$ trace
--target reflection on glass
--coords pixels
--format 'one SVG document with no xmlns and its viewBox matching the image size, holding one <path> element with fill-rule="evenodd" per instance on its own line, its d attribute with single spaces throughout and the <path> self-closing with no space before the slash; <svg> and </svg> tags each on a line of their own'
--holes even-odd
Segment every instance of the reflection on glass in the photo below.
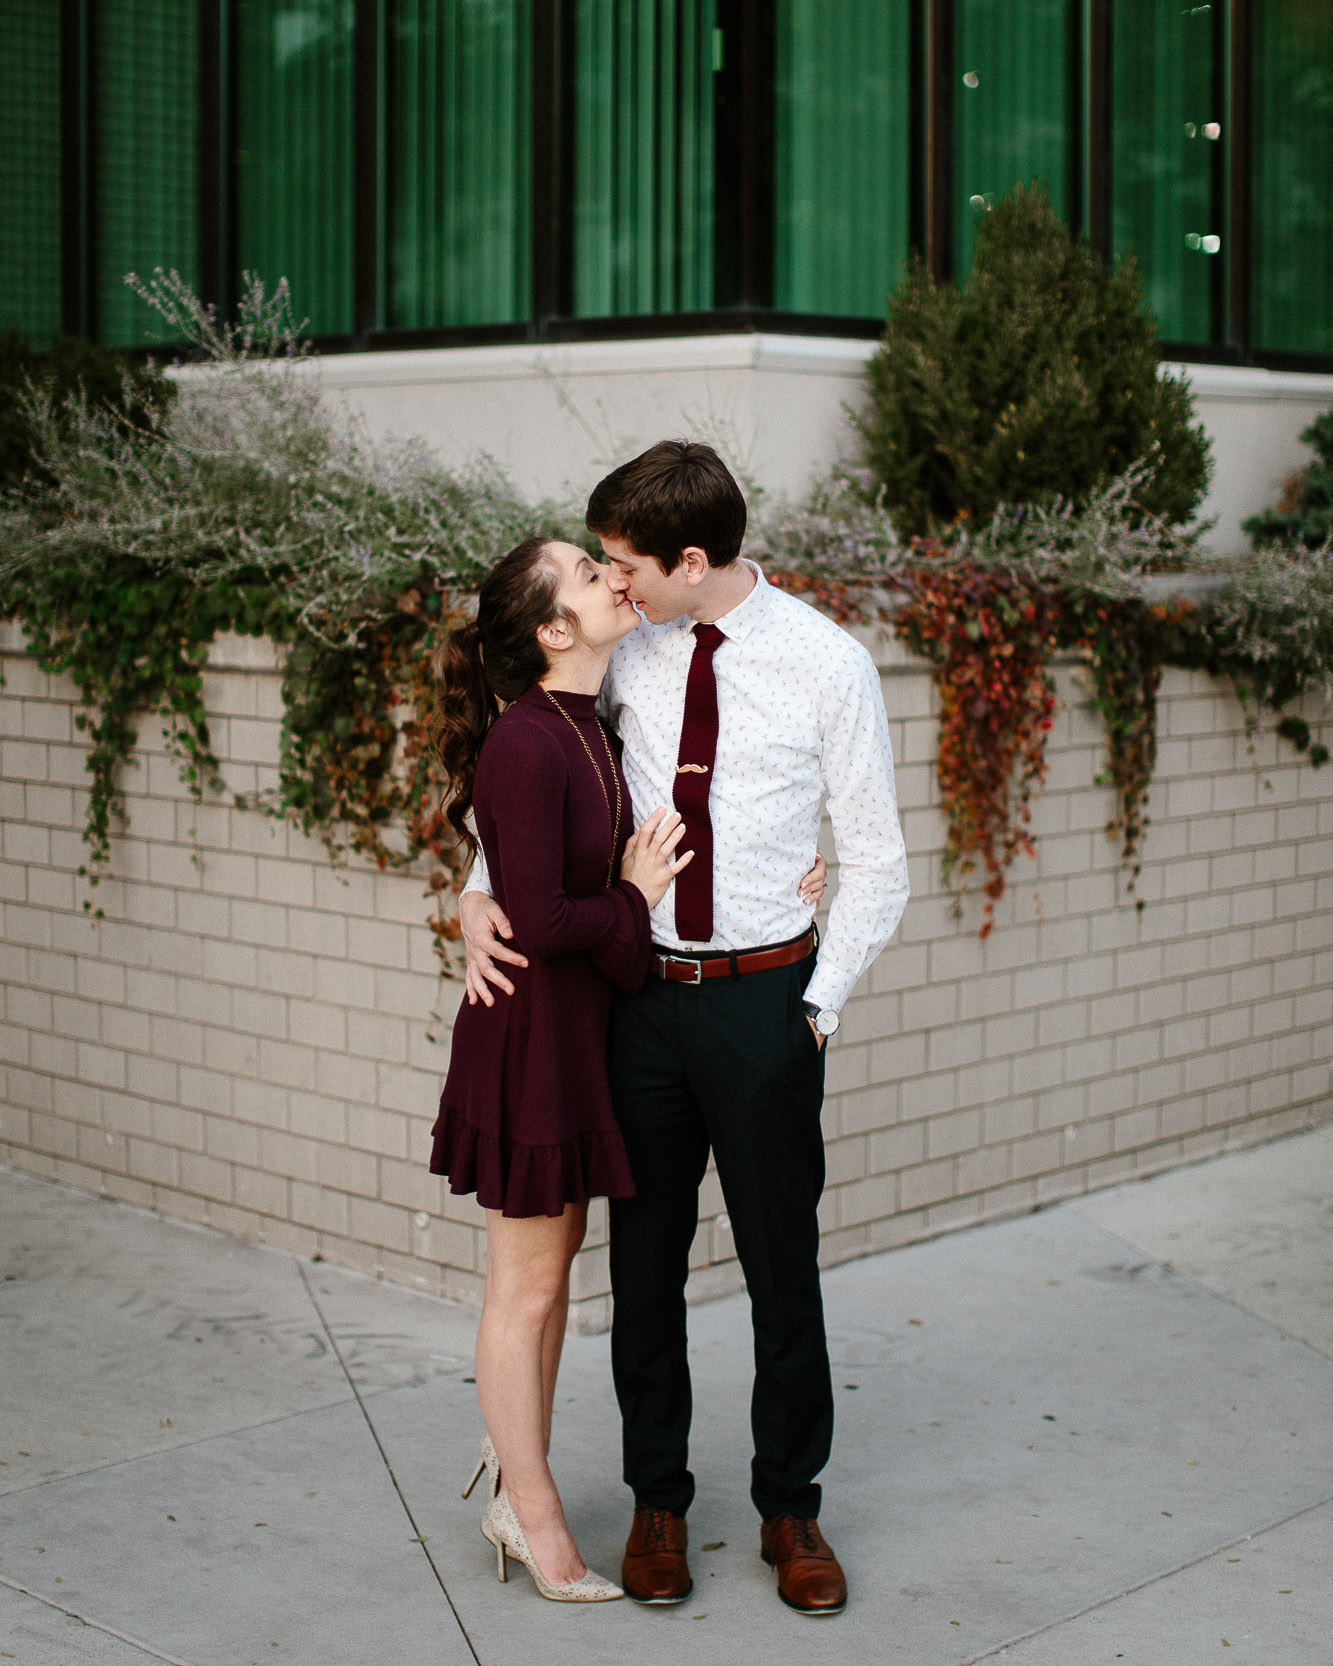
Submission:
<svg viewBox="0 0 1333 1666">
<path fill-rule="evenodd" d="M 0 239 L 0 331 L 14 329 L 42 346 L 61 328 L 60 133 L 60 8 L 47 0 L 16 0 L 6 5 L 4 50 L 0 57 L 0 208 L 5 232 Z"/>
<path fill-rule="evenodd" d="M 575 109 L 574 312 L 584 317 L 709 309 L 713 303 L 713 148 L 714 0 L 576 0 Z"/>
<path fill-rule="evenodd" d="M 777 21 L 774 305 L 781 310 L 873 317 L 884 315 L 887 296 L 900 277 L 908 242 L 910 138 L 910 0 L 883 0 L 872 6 L 860 0 L 781 0 Z"/>
<path fill-rule="evenodd" d="M 118 345 L 140 344 L 156 335 L 159 321 L 122 281 L 127 270 L 147 277 L 155 267 L 177 270 L 189 282 L 195 282 L 197 255 L 198 93 L 196 9 L 168 0 L 103 0 L 92 10 L 95 98 L 93 105 L 94 287 L 93 306 L 99 340 Z"/>
<path fill-rule="evenodd" d="M 957 0 L 955 58 L 958 83 L 955 98 L 956 179 L 955 270 L 960 280 L 971 267 L 980 216 L 1017 184 L 1035 178 L 1046 186 L 1055 211 L 1068 218 L 1070 161 L 1074 135 L 1071 131 L 1070 49 L 1075 11 L 1070 0 L 1018 0 L 1011 5 L 992 0 Z"/>
<path fill-rule="evenodd" d="M 1333 10 L 1326 0 L 1266 0 L 1255 8 L 1254 62 L 1253 323 L 1255 346 L 1274 351 L 1333 353 Z"/>
<path fill-rule="evenodd" d="M 1214 339 L 1220 280 L 1219 264 L 1206 258 L 1220 249 L 1221 195 L 1219 140 L 1221 133 L 1216 71 L 1220 46 L 1221 10 L 1210 6 L 1181 7 L 1167 0 L 1124 0 L 1113 9 L 1113 58 L 1112 247 L 1117 254 L 1135 254 L 1164 340 L 1201 343 Z"/>
<path fill-rule="evenodd" d="M 470 0 L 464 5 L 435 0 L 389 0 L 387 101 L 388 323 L 391 327 L 430 327 L 508 322 L 526 317 L 529 309 L 529 107 L 528 0 Z"/>
<path fill-rule="evenodd" d="M 353 172 L 352 48 L 354 0 L 306 0 L 298 7 L 280 0 L 235 0 L 238 35 L 237 160 L 236 181 L 239 267 L 258 273 L 271 289 L 281 277 L 289 278 L 297 321 L 308 319 L 311 333 L 343 333 L 352 328 Z"/>
</svg>

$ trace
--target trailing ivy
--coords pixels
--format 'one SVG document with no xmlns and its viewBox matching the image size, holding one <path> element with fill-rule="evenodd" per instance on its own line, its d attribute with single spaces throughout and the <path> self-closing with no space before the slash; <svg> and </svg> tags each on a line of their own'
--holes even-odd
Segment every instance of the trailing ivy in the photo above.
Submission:
<svg viewBox="0 0 1333 1666">
<path fill-rule="evenodd" d="M 210 643 L 224 631 L 268 637 L 281 650 L 284 712 L 277 783 L 245 800 L 322 838 L 335 862 L 356 854 L 388 869 L 425 857 L 432 930 L 443 955 L 455 933 L 459 856 L 438 808 L 440 785 L 426 741 L 431 652 L 492 559 L 532 531 L 578 539 L 582 529 L 568 508 L 526 504 L 492 468 L 447 472 L 418 444 L 383 446 L 323 404 L 306 367 L 285 292 L 250 281 L 237 323 L 222 326 L 172 273 L 138 287 L 206 363 L 181 368 L 175 397 L 88 398 L 33 384 L 21 401 L 33 462 L 21 487 L 0 496 L 0 615 L 17 616 L 43 669 L 71 676 L 85 708 L 90 788 L 85 832 L 91 885 L 105 867 L 124 802 L 119 781 L 145 713 L 156 713 L 191 794 L 223 789 L 202 695 Z M 931 660 L 942 711 L 938 768 L 946 818 L 945 877 L 959 891 L 981 889 L 985 937 L 1014 859 L 1032 851 L 1031 803 L 1042 780 L 1054 698 L 1049 661 L 1058 650 L 1082 657 L 1108 741 L 1104 778 L 1117 793 L 1108 833 L 1119 839 L 1131 887 L 1140 869 L 1156 743 L 1155 702 L 1163 665 L 1190 665 L 1230 678 L 1248 707 L 1273 712 L 1278 732 L 1318 765 L 1328 754 L 1306 720 L 1284 709 L 1303 693 L 1333 690 L 1333 564 L 1327 548 L 1263 551 L 1234 565 L 1212 604 L 1151 604 L 1143 593 L 1148 572 L 1200 568 L 1195 543 L 1150 510 L 1156 453 L 1072 503 L 1057 500 L 1000 509 L 933 542 L 901 538 L 872 480 L 835 475 L 799 505 L 757 503 L 749 546 L 783 585 L 845 622 L 888 616 L 901 636 Z"/>
<path fill-rule="evenodd" d="M 1005 890 L 1007 870 L 1018 854 L 1036 854 L 1030 831 L 1031 799 L 1046 774 L 1045 737 L 1051 727 L 1056 695 L 1047 662 L 1054 643 L 1057 614 L 1052 597 L 1041 587 L 970 562 L 916 566 L 906 578 L 908 597 L 895 620 L 899 635 L 934 664 L 933 677 L 941 708 L 937 772 L 947 824 L 942 878 L 955 889 L 979 868 L 984 902 L 980 936 L 985 939 L 993 927 L 995 906 Z"/>
<path fill-rule="evenodd" d="M 1106 734 L 1107 762 L 1096 783 L 1114 788 L 1116 809 L 1106 826 L 1107 837 L 1119 840 L 1130 893 L 1134 892 L 1141 869 L 1142 845 L 1148 822 L 1148 791 L 1156 760 L 1157 732 L 1157 699 L 1162 663 L 1155 611 L 1137 599 L 1095 601 L 1080 597 L 1066 599 L 1059 625 L 1059 640 L 1084 652 L 1092 686 L 1092 707 L 1102 719 Z"/>
<path fill-rule="evenodd" d="M 1307 692 L 1333 693 L 1333 561 L 1327 552 L 1269 550 L 1228 563 L 1200 554 L 1195 535 L 1181 532 L 1142 506 L 1157 457 L 1153 453 L 1077 506 L 1061 501 L 1000 508 L 982 527 L 937 540 L 898 540 L 887 508 L 856 475 L 825 483 L 804 506 L 780 507 L 760 528 L 761 553 L 794 569 L 782 581 L 840 619 L 854 620 L 880 613 L 912 647 L 931 658 L 942 711 L 937 771 L 946 818 L 945 875 L 960 895 L 973 884 L 984 894 L 981 935 L 989 934 L 1011 861 L 1033 847 L 1029 816 L 1032 795 L 1044 777 L 1049 655 L 1072 652 L 1086 671 L 1091 705 L 1104 724 L 1107 760 L 1097 779 L 1116 793 L 1106 833 L 1119 842 L 1129 893 L 1136 891 L 1148 822 L 1148 795 L 1157 756 L 1156 699 L 1164 666 L 1199 669 L 1232 682 L 1251 736 L 1264 709 L 1275 715 L 1275 731 L 1318 766 L 1329 756 L 1307 721 L 1283 708 Z M 1210 575 L 1211 600 L 1154 602 L 1145 595 L 1150 574 Z M 903 599 L 887 608 L 875 599 L 894 589 Z"/>
<path fill-rule="evenodd" d="M 408 865 L 425 852 L 432 858 L 425 894 L 433 903 L 428 918 L 443 965 L 448 966 L 447 944 L 458 937 L 456 913 L 450 904 L 462 881 L 461 851 L 440 810 L 440 784 L 427 742 L 429 711 L 435 695 L 430 665 L 439 634 L 460 622 L 464 614 L 449 598 L 438 574 L 424 569 L 416 583 L 399 595 L 395 612 L 361 628 L 350 641 L 333 643 L 306 635 L 287 654 L 283 685 L 284 704 L 279 791 L 255 801 L 273 813 L 290 815 L 305 831 L 320 835 L 336 865 L 346 860 L 349 849 L 385 868 Z"/>
<path fill-rule="evenodd" d="M 140 714 L 155 708 L 166 723 L 164 735 L 181 760 L 181 776 L 197 799 L 205 785 L 221 789 L 220 765 L 211 748 L 202 696 L 202 668 L 216 630 L 233 626 L 228 609 L 172 571 L 144 572 L 143 564 L 108 552 L 103 560 L 101 582 L 91 586 L 69 572 L 53 575 L 54 582 L 28 587 L 22 599 L 22 618 L 30 649 L 45 672 L 71 676 L 87 708 L 75 721 L 89 736 L 88 767 L 92 780 L 85 836 L 89 853 L 85 872 L 96 887 L 99 868 L 109 860 L 112 816 L 122 808 L 118 778 L 121 765 L 134 748 Z M 12 606 L 19 599 L 11 595 L 3 599 Z"/>
<path fill-rule="evenodd" d="M 176 398 L 145 401 L 128 382 L 121 400 L 95 402 L 33 382 L 20 401 L 33 463 L 21 486 L 0 498 L 0 615 L 19 617 L 33 655 L 47 672 L 69 674 L 79 691 L 90 741 L 86 868 L 92 887 L 109 859 L 113 824 L 125 814 L 120 780 L 144 710 L 158 712 L 191 794 L 224 787 L 203 704 L 203 670 L 213 637 L 227 631 L 270 637 L 284 651 L 284 710 L 278 787 L 247 800 L 320 834 L 339 860 L 350 847 L 387 867 L 430 853 L 436 936 L 449 935 L 447 900 L 457 879 L 453 850 L 433 806 L 439 790 L 423 740 L 433 636 L 492 559 L 529 532 L 565 530 L 558 513 L 526 505 L 493 468 L 446 472 L 419 444 L 374 445 L 353 421 L 322 404 L 306 367 L 284 284 L 272 294 L 250 279 L 236 323 L 221 324 L 175 274 L 159 272 L 137 288 L 205 362 L 178 371 Z"/>
</svg>

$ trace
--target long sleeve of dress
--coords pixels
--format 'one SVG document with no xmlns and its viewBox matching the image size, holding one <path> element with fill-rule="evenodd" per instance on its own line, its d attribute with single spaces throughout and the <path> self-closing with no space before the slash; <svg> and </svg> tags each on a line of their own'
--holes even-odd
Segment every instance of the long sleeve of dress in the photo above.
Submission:
<svg viewBox="0 0 1333 1666">
<path fill-rule="evenodd" d="M 650 949 L 649 910 L 643 894 L 634 885 L 619 882 L 591 896 L 571 896 L 566 881 L 565 814 L 570 782 L 568 764 L 556 740 L 531 725 L 519 724 L 496 729 L 487 744 L 496 750 L 486 760 L 484 801 L 478 803 L 478 820 L 487 848 L 488 883 L 510 919 L 519 948 L 544 957 L 587 952 L 602 975 L 622 988 L 637 989 L 645 979 Z"/>
</svg>

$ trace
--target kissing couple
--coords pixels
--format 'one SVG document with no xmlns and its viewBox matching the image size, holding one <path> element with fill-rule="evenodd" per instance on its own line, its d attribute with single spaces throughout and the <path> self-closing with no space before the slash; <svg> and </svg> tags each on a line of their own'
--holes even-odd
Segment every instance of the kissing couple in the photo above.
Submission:
<svg viewBox="0 0 1333 1666">
<path fill-rule="evenodd" d="M 755 1355 L 750 1492 L 781 1600 L 804 1615 L 834 1615 L 846 1606 L 846 1577 L 820 1529 L 820 1474 L 832 1450 L 833 1404 L 818 1268 L 825 1051 L 853 987 L 894 933 L 909 896 L 881 681 L 869 653 L 835 623 L 773 585 L 741 551 L 748 513 L 738 483 L 707 444 L 665 440 L 607 475 L 591 494 L 585 520 L 605 559 L 569 543 L 532 537 L 498 561 L 481 588 L 477 615 L 439 648 L 435 740 L 447 777 L 447 817 L 476 860 L 459 906 L 469 965 L 429 1166 L 485 1208 L 488 1262 L 474 1373 L 486 1432 L 474 1480 L 489 1476 L 482 1532 L 495 1547 L 501 1580 L 512 1555 L 551 1600 L 680 1603 L 691 1593 L 686 1520 L 693 1498 L 685 1288 L 701 1183 L 712 1153 L 751 1303 Z M 569 1300 L 569 1273 L 594 1195 L 609 1198 L 613 1378 L 622 1420 L 623 1477 L 634 1498 L 619 1586 L 585 1568 L 548 1464 L 554 1393 Z M 822 939 L 811 919 L 825 882 L 817 841 L 823 811 L 830 818 L 839 878 Z"/>
</svg>

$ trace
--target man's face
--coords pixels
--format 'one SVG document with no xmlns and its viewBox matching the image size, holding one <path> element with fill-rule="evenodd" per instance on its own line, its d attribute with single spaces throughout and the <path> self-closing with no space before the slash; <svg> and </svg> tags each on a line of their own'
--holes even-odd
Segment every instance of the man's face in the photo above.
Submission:
<svg viewBox="0 0 1333 1666">
<path fill-rule="evenodd" d="M 695 598 L 694 587 L 689 578 L 690 563 L 683 559 L 670 574 L 665 573 L 656 558 L 635 553 L 623 538 L 598 535 L 609 564 L 608 581 L 613 590 L 626 596 L 650 623 L 661 625 L 688 612 Z"/>
</svg>

